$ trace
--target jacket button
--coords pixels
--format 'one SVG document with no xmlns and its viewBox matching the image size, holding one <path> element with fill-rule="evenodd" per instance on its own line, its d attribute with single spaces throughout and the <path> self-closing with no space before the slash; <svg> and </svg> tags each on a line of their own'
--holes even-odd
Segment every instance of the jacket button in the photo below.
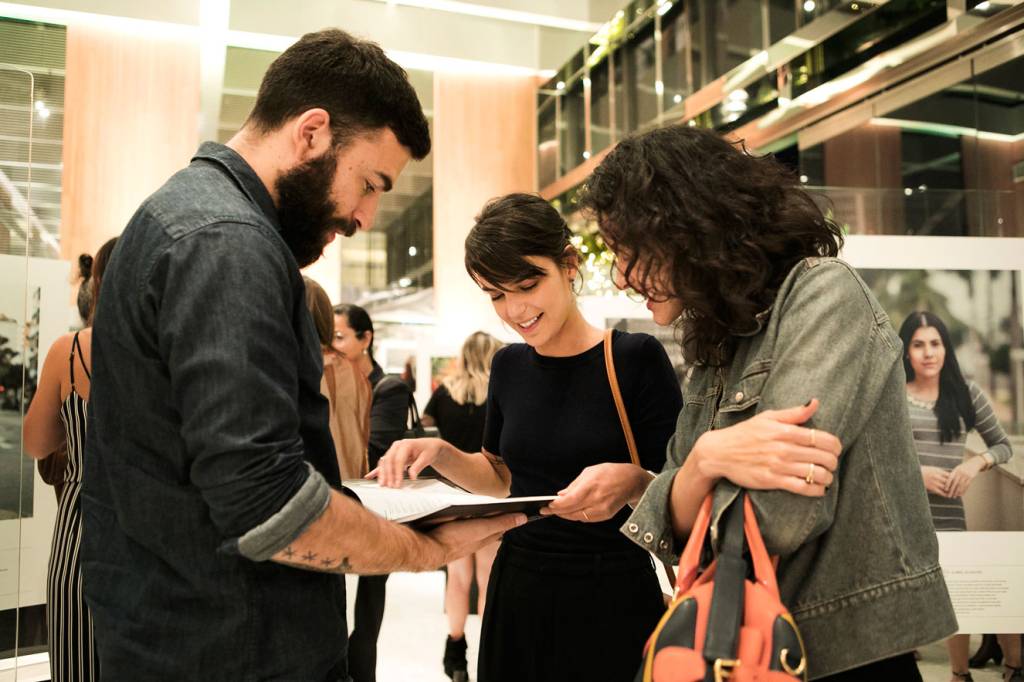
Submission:
<svg viewBox="0 0 1024 682">
<path fill-rule="evenodd" d="M 735 394 L 734 399 L 735 402 L 739 402 L 743 400 L 745 394 L 741 391 Z"/>
<path fill-rule="evenodd" d="M 648 532 L 644 534 L 642 539 L 645 544 L 649 544 L 653 542 L 654 537 L 652 533 Z"/>
<path fill-rule="evenodd" d="M 639 527 L 636 523 L 632 523 L 628 525 L 628 528 L 629 532 L 635 534 L 639 531 Z"/>
<path fill-rule="evenodd" d="M 659 549 L 663 550 L 667 550 L 669 545 L 668 546 L 668 542 L 665 540 L 661 540 L 659 543 Z"/>
</svg>

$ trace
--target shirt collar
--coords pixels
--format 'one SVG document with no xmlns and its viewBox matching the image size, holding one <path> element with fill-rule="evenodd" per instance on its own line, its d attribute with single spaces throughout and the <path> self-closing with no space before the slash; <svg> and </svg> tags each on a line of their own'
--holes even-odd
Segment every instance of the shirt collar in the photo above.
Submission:
<svg viewBox="0 0 1024 682">
<path fill-rule="evenodd" d="M 208 141 L 202 143 L 191 161 L 205 161 L 218 165 L 233 179 L 250 201 L 258 207 L 277 231 L 281 233 L 281 226 L 278 218 L 277 209 L 267 188 L 250 165 L 236 151 L 225 145 L 214 142 Z"/>
<path fill-rule="evenodd" d="M 762 331 L 772 311 L 772 306 L 769 307 L 760 312 L 755 315 L 755 326 L 752 330 L 743 332 L 733 332 L 733 335 L 739 337 L 748 337 L 757 335 Z"/>
</svg>

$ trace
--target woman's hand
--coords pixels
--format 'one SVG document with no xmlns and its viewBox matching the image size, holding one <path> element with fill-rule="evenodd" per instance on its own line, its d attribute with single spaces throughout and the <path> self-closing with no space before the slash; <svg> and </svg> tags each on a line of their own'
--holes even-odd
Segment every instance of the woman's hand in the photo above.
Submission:
<svg viewBox="0 0 1024 682">
<path fill-rule="evenodd" d="M 449 445 L 441 438 L 421 438 L 396 441 L 380 459 L 377 467 L 365 476 L 370 479 L 376 478 L 383 487 L 400 488 L 407 469 L 409 479 L 416 479 L 420 472 L 443 456 Z"/>
<path fill-rule="evenodd" d="M 809 420 L 821 404 L 815 399 L 806 405 L 782 410 L 767 410 L 734 426 L 706 432 L 695 443 L 692 454 L 697 456 L 698 472 L 710 479 L 726 478 L 740 487 L 758 490 L 779 489 L 806 496 L 824 496 L 826 488 L 832 484 L 842 445 L 837 437 L 825 431 L 799 426 Z"/>
<path fill-rule="evenodd" d="M 983 457 L 978 456 L 971 458 L 954 468 L 949 474 L 946 490 L 949 497 L 954 498 L 961 498 L 967 491 L 977 474 L 984 470 L 985 466 L 985 462 Z"/>
<path fill-rule="evenodd" d="M 569 520 L 588 522 L 604 521 L 613 517 L 628 503 L 639 499 L 653 478 L 648 472 L 637 466 L 629 463 L 603 463 L 585 468 L 570 485 L 558 492 L 558 498 L 541 510 L 541 514 L 553 514 Z"/>
<path fill-rule="evenodd" d="M 949 496 L 948 492 L 949 482 L 951 472 L 942 468 L 933 466 L 920 466 L 926 490 L 930 493 L 945 497 Z"/>
</svg>

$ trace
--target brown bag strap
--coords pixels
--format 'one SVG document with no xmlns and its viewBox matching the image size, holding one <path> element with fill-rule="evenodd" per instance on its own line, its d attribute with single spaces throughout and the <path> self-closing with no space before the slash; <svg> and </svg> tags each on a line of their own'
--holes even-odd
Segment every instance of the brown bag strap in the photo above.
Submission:
<svg viewBox="0 0 1024 682">
<path fill-rule="evenodd" d="M 626 440 L 632 464 L 641 466 L 635 440 L 621 394 L 614 363 L 612 348 L 613 342 L 613 329 L 605 330 L 604 339 L 604 351 L 606 371 L 622 429 Z M 671 588 L 676 588 L 676 576 L 673 567 L 662 560 L 662 565 Z"/>
<path fill-rule="evenodd" d="M 641 466 L 635 440 L 625 408 L 617 378 L 612 351 L 612 341 L 613 329 L 605 330 L 604 339 L 604 347 L 605 365 L 612 394 L 620 422 L 627 444 L 632 464 Z"/>
</svg>

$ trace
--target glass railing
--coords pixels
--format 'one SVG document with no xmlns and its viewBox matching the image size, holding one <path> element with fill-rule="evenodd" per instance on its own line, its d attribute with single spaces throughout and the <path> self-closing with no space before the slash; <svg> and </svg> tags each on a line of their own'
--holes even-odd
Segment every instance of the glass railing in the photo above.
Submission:
<svg viewBox="0 0 1024 682">
<path fill-rule="evenodd" d="M 807 187 L 812 195 L 823 209 L 842 225 L 847 234 L 860 235 L 968 236 L 973 237 L 1024 237 L 1024 212 L 1017 205 L 1023 205 L 1015 191 L 983 190 L 946 190 L 923 187 L 892 189 L 825 187 Z"/>
</svg>

